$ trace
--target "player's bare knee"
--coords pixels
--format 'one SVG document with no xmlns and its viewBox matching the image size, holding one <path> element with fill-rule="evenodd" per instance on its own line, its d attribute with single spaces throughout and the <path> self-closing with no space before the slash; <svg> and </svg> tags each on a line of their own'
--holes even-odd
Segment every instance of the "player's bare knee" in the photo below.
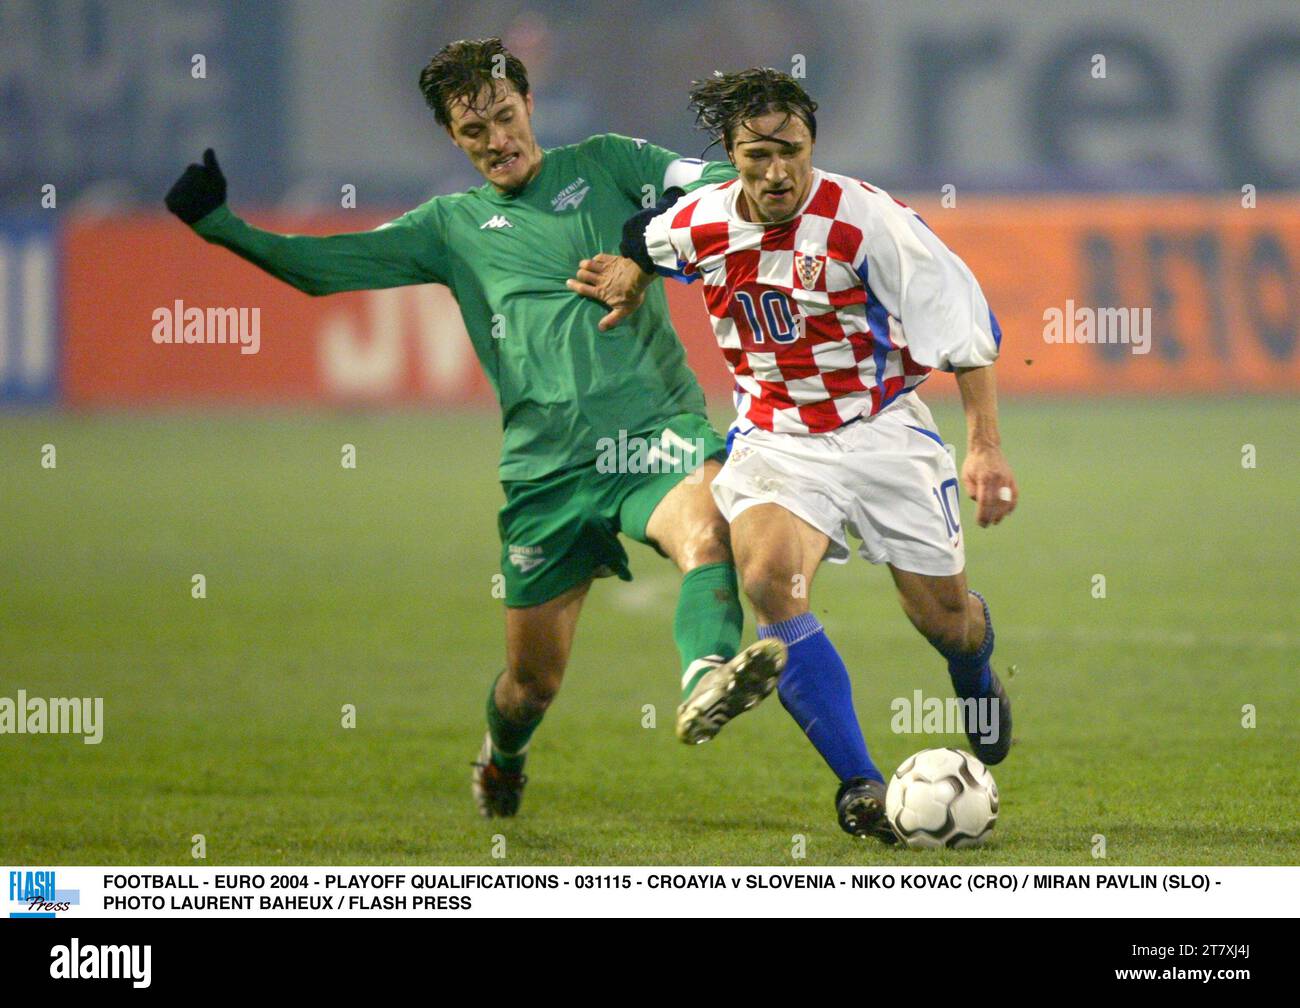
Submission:
<svg viewBox="0 0 1300 1008">
<path fill-rule="evenodd" d="M 684 572 L 708 564 L 732 562 L 729 527 L 719 514 L 697 522 L 687 535 L 676 559 Z"/>
<path fill-rule="evenodd" d="M 525 665 L 517 668 L 509 669 L 503 680 L 508 698 L 508 705 L 519 718 L 533 719 L 546 712 L 558 693 L 562 679 L 562 669 L 540 668 L 536 666 Z"/>
<path fill-rule="evenodd" d="M 789 619 L 807 610 L 806 594 L 797 590 L 796 573 L 782 563 L 760 561 L 747 563 L 739 573 L 743 591 L 753 606 L 760 621 L 769 624 Z"/>
</svg>

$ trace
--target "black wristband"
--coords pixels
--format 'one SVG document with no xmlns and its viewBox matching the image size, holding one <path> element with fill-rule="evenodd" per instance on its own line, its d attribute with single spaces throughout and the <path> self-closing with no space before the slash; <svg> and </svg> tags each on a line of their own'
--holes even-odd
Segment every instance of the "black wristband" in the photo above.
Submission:
<svg viewBox="0 0 1300 1008">
<path fill-rule="evenodd" d="M 646 273 L 656 273 L 655 266 L 648 253 L 645 241 L 645 231 L 651 220 L 659 216 L 686 194 L 684 189 L 674 186 L 667 189 L 653 207 L 647 208 L 625 221 L 619 250 L 621 255 L 634 261 Z"/>
</svg>

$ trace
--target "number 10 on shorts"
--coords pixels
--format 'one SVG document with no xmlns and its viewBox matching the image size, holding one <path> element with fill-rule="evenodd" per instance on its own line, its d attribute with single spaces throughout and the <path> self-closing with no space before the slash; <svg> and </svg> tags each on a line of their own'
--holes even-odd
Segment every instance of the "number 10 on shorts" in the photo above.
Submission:
<svg viewBox="0 0 1300 1008">
<path fill-rule="evenodd" d="M 956 538 L 960 533 L 960 529 L 958 517 L 959 509 L 958 484 L 956 478 L 949 478 L 937 487 L 931 489 L 940 505 L 940 510 L 951 537 Z"/>
</svg>

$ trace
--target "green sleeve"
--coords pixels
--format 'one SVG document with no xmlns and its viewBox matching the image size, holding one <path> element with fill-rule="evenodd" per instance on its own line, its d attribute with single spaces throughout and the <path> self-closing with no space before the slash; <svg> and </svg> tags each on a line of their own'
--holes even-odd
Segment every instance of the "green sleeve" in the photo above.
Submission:
<svg viewBox="0 0 1300 1008">
<path fill-rule="evenodd" d="M 689 192 L 702 185 L 728 181 L 736 176 L 736 170 L 729 162 L 707 161 L 683 156 L 643 140 L 610 133 L 591 137 L 581 145 L 588 154 L 600 160 L 614 177 L 621 191 L 631 199 L 644 205 L 647 184 L 654 190 L 649 205 L 654 203 L 666 188 L 676 185 Z"/>
<path fill-rule="evenodd" d="M 307 294 L 322 295 L 351 290 L 389 288 L 403 285 L 444 282 L 441 268 L 447 257 L 433 209 L 433 200 L 372 231 L 318 237 L 280 234 L 253 227 L 222 205 L 192 226 L 204 240 L 222 246 Z"/>
</svg>

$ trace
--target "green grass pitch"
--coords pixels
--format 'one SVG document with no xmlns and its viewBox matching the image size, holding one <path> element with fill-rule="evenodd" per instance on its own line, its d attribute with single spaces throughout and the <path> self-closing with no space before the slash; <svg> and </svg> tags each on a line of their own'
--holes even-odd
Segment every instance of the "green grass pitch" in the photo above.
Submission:
<svg viewBox="0 0 1300 1008">
<path fill-rule="evenodd" d="M 670 632 L 677 577 L 666 561 L 631 543 L 635 583 L 599 582 L 587 603 L 565 687 L 534 742 L 523 811 L 515 821 L 478 820 L 468 794 L 469 764 L 482 740 L 484 695 L 502 660 L 502 603 L 495 598 L 498 419 L 492 415 L 23 414 L 0 418 L 0 696 L 103 696 L 107 728 L 98 747 L 72 737 L 0 735 L 4 779 L 0 861 L 22 864 L 190 864 L 191 835 L 205 835 L 209 864 L 685 864 L 1300 864 L 1296 607 L 1300 594 L 1293 400 L 1014 401 L 1003 405 L 1004 442 L 1022 488 L 1021 510 L 996 530 L 975 529 L 971 503 L 963 502 L 970 581 L 990 598 L 999 637 L 995 661 L 1016 704 L 1015 748 L 996 772 L 1003 808 L 991 845 L 979 851 L 923 853 L 852 841 L 837 830 L 832 777 L 774 697 L 698 749 L 674 741 L 678 670 Z M 916 690 L 947 696 L 945 668 L 901 615 L 885 570 L 859 562 L 821 569 L 812 602 L 848 662 L 871 752 L 883 770 L 921 747 L 961 744 L 963 738 L 891 734 L 888 702 Z M 950 401 L 935 407 L 945 437 L 965 443 L 959 411 Z M 40 468 L 41 445 L 56 446 L 57 469 Z M 339 465 L 344 443 L 357 445 L 356 470 Z M 191 598 L 192 574 L 206 576 L 207 599 Z M 356 728 L 341 727 L 342 705 L 356 705 Z M 1244 444 L 1256 445 L 1257 468 L 1242 468 Z M 795 835 L 806 837 L 806 861 L 791 859 Z M 506 860 L 492 858 L 495 834 L 506 836 Z M 1093 860 L 1095 834 L 1106 837 L 1106 861 Z M 1106 576 L 1106 598 L 1093 598 L 1093 575 Z M 1247 703 L 1258 724 L 1242 727 Z"/>
</svg>

